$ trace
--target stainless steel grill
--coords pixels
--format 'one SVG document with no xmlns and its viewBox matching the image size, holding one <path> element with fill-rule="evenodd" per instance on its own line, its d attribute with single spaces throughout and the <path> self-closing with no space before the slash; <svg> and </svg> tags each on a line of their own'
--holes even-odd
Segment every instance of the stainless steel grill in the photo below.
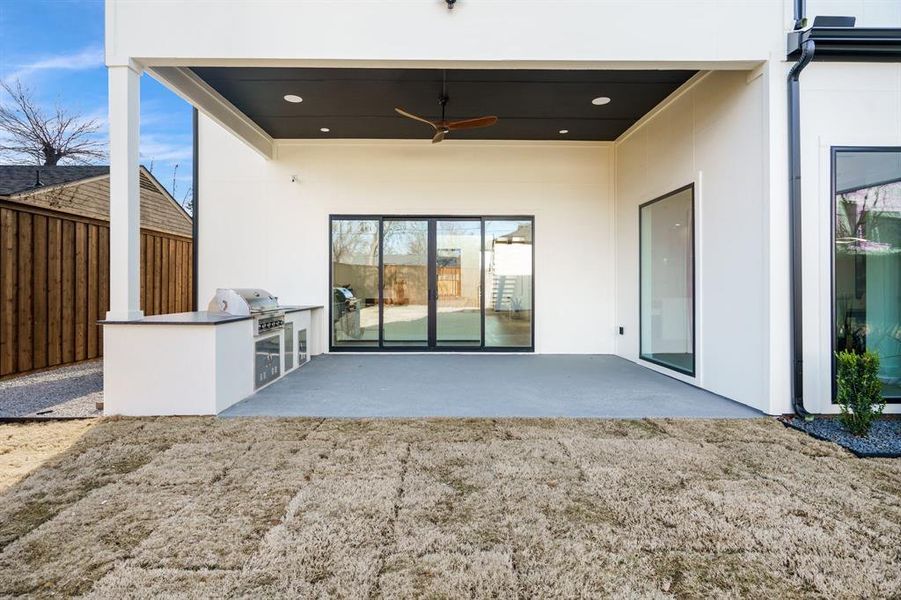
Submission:
<svg viewBox="0 0 901 600">
<path fill-rule="evenodd" d="M 254 333 L 258 336 L 271 332 L 275 332 L 283 328 L 285 321 L 285 312 L 279 306 L 277 297 L 262 289 L 250 288 L 218 288 L 207 309 L 212 312 L 218 312 L 241 316 L 251 316 L 254 320 Z"/>
</svg>

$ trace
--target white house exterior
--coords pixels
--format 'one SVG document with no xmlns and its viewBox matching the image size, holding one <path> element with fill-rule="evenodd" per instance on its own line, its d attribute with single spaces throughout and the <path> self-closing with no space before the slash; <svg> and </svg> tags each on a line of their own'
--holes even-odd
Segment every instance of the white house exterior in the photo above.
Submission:
<svg viewBox="0 0 901 600">
<path fill-rule="evenodd" d="M 900 285 L 901 157 L 901 4 L 895 0 L 793 1 L 787 0 L 664 1 L 660 0 L 458 0 L 451 11 L 443 0 L 205 1 L 106 0 L 106 61 L 109 68 L 111 193 L 111 322 L 138 321 L 138 159 L 140 79 L 146 72 L 197 107 L 197 299 L 207 299 L 222 285 L 255 285 L 276 292 L 286 304 L 325 307 L 310 310 L 310 352 L 415 350 L 614 354 L 773 415 L 792 412 L 800 402 L 812 413 L 834 413 L 832 350 L 837 338 L 880 351 L 888 397 L 901 386 Z M 371 95 L 372 114 L 340 113 L 368 68 L 374 80 L 399 78 L 394 70 L 445 75 L 450 107 L 489 86 L 498 99 L 498 125 L 432 145 L 430 129 L 381 108 L 404 103 Z M 148 340 L 126 325 L 107 325 L 107 412 L 131 414 L 218 412 L 244 393 L 214 398 L 237 375 L 214 364 L 191 385 L 210 401 L 188 408 L 153 402 L 152 393 L 134 393 L 133 353 L 163 353 L 173 369 L 228 342 L 225 334 L 181 344 L 157 332 Z M 393 230 L 420 236 L 389 277 L 383 239 L 370 265 L 383 273 L 382 295 L 350 283 L 362 324 L 336 312 L 335 293 L 351 276 L 335 275 L 335 234 L 348 221 L 354 236 Z M 471 226 L 472 238 L 529 231 L 533 263 L 525 284 L 520 250 L 512 292 L 491 296 L 496 285 L 486 244 L 480 298 L 469 298 L 454 253 L 466 255 L 466 242 L 448 242 Z M 878 224 L 851 234 L 854 258 L 847 260 L 847 236 L 841 237 L 836 261 L 834 189 L 848 197 L 878 188 Z M 504 83 L 535 91 L 556 81 L 585 89 L 583 106 L 550 105 L 531 121 L 516 112 L 517 92 L 506 93 Z M 621 117 L 622 131 L 584 133 L 602 120 L 625 103 L 649 103 L 648 110 Z M 394 347 L 380 311 L 417 316 Z M 797 112 L 790 111 L 789 72 L 800 60 L 800 46 L 815 51 L 798 75 Z M 843 264 L 837 287 L 858 286 L 840 299 L 845 324 L 839 333 L 833 313 L 835 263 Z M 504 340 L 491 347 L 491 314 L 478 331 L 476 313 L 493 307 Z M 479 336 L 470 348 L 441 328 L 452 312 L 457 327 Z M 814 26 L 814 16 L 856 16 L 854 27 Z M 800 168 L 800 195 L 792 196 L 789 168 Z M 792 162 L 789 139 L 796 121 L 800 152 Z M 423 95 L 438 96 L 430 75 L 423 75 Z M 346 135 L 341 129 L 378 132 L 378 139 Z M 643 88 L 661 90 L 665 79 L 673 88 L 658 97 Z M 465 75 L 493 71 L 474 84 Z M 302 131 L 302 136 L 279 138 L 278 131 Z M 288 93 L 304 98 L 299 104 L 283 101 Z M 595 97 L 610 97 L 609 104 L 590 104 Z"/>
</svg>

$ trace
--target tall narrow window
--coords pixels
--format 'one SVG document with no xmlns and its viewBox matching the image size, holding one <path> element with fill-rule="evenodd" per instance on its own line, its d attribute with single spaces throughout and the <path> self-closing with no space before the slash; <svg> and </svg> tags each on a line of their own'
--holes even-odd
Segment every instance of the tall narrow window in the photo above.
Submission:
<svg viewBox="0 0 901 600">
<path fill-rule="evenodd" d="M 861 352 L 869 350 L 880 356 L 879 376 L 885 397 L 892 399 L 901 399 L 901 148 L 881 149 L 835 149 L 834 156 L 834 316 L 835 349 Z"/>
<path fill-rule="evenodd" d="M 640 206 L 640 355 L 642 359 L 693 376 L 695 372 L 694 329 L 694 223 L 693 215 L 694 188 L 690 185 Z"/>
<path fill-rule="evenodd" d="M 379 346 L 379 269 L 380 245 L 378 220 L 350 219 L 333 219 L 331 232 L 332 328 L 332 344 L 337 347 L 356 347 Z"/>
</svg>

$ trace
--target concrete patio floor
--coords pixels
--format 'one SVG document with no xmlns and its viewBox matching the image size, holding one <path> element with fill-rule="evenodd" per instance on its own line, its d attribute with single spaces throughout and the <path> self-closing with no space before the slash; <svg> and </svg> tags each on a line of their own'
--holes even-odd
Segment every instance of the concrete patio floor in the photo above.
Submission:
<svg viewBox="0 0 901 600">
<path fill-rule="evenodd" d="M 763 416 L 759 411 L 610 355 L 408 354 L 327 354 L 318 357 L 288 376 L 224 411 L 220 416 L 397 417 L 550 417 L 605 418 L 683 417 L 692 418 L 751 418 Z"/>
</svg>

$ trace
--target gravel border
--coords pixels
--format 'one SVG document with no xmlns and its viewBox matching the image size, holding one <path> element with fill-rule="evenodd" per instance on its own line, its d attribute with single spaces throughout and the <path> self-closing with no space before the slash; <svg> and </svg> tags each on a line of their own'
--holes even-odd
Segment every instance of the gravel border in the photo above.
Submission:
<svg viewBox="0 0 901 600">
<path fill-rule="evenodd" d="M 901 420 L 881 418 L 874 422 L 868 437 L 858 437 L 848 432 L 838 418 L 822 417 L 817 417 L 809 421 L 795 417 L 783 420 L 785 425 L 806 433 L 817 439 L 835 443 L 847 449 L 860 458 L 892 458 L 901 457 Z"/>
<path fill-rule="evenodd" d="M 102 359 L 96 359 L 6 379 L 0 381 L 0 419 L 51 419 L 97 417 L 102 416 L 102 411 L 97 410 L 96 402 L 103 402 L 103 366 Z"/>
</svg>

